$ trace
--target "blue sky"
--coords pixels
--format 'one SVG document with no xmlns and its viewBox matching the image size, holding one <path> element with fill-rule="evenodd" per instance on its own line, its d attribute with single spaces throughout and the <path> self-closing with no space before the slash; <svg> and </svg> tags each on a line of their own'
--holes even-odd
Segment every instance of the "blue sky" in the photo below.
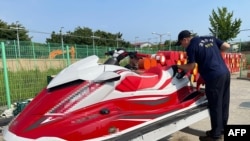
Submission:
<svg viewBox="0 0 250 141">
<path fill-rule="evenodd" d="M 123 35 L 123 39 L 130 42 L 141 41 L 159 42 L 159 36 L 151 33 L 154 32 L 165 35 L 162 36 L 162 41 L 171 39 L 176 41 L 179 31 L 186 29 L 190 30 L 201 35 L 208 35 L 210 25 L 209 18 L 214 8 L 217 12 L 217 8 L 227 7 L 228 11 L 234 13 L 233 19 L 240 18 L 242 21 L 241 29 L 250 29 L 250 6 L 250 0 L 167 0 L 1 0 L 0 19 L 10 24 L 19 21 L 27 30 L 34 31 L 29 33 L 33 41 L 44 43 L 52 31 L 59 32 L 60 28 L 63 27 L 63 32 L 72 31 L 77 27 L 87 27 L 96 30 L 102 30 L 107 32 L 116 33 L 121 32 Z M 242 31 L 235 40 L 250 41 L 250 30 L 246 31 Z M 33 32 L 35 31 L 44 32 L 48 34 Z"/>
</svg>

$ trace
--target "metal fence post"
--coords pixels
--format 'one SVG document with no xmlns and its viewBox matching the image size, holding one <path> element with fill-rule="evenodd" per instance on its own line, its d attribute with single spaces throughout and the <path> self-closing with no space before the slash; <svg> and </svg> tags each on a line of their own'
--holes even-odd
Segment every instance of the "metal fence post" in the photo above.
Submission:
<svg viewBox="0 0 250 141">
<path fill-rule="evenodd" d="M 8 108 L 11 108 L 11 104 L 10 91 L 8 78 L 7 65 L 6 60 L 5 47 L 3 42 L 1 42 L 2 54 L 3 72 L 4 70 L 4 82 L 6 90 L 6 94 L 7 104 Z"/>
<path fill-rule="evenodd" d="M 243 71 L 242 66 L 242 59 L 241 46 L 241 40 L 240 38 L 240 43 L 239 47 L 238 52 L 239 53 L 241 54 L 240 59 L 240 65 L 239 63 L 240 67 L 239 65 L 240 71 L 239 69 L 240 74 L 239 74 L 241 78 L 242 76 L 242 69 Z"/>
<path fill-rule="evenodd" d="M 32 50 L 33 54 L 34 64 L 35 68 L 38 69 L 38 66 L 36 60 L 36 56 L 35 51 L 34 42 L 30 42 L 32 43 Z"/>
<path fill-rule="evenodd" d="M 72 59 L 77 59 L 77 44 L 75 44 L 75 58 Z"/>
<path fill-rule="evenodd" d="M 17 60 L 17 48 L 16 50 L 17 46 L 16 48 L 16 43 L 14 39 L 14 42 L 15 52 L 15 56 Z"/>
<path fill-rule="evenodd" d="M 87 56 L 89 56 L 88 51 L 88 44 L 87 47 Z"/>
<path fill-rule="evenodd" d="M 69 50 L 69 46 L 67 44 L 66 48 L 67 56 L 67 65 L 68 67 L 71 63 L 70 61 Z"/>
</svg>

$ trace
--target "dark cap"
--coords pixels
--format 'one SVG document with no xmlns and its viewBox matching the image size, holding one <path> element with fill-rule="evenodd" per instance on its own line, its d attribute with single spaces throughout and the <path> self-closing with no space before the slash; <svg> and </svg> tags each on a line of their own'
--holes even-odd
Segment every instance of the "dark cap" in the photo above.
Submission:
<svg viewBox="0 0 250 141">
<path fill-rule="evenodd" d="M 181 31 L 178 35 L 178 40 L 176 44 L 177 45 L 179 46 L 181 44 L 181 40 L 185 38 L 193 36 L 192 35 L 192 33 L 191 32 L 187 30 L 185 30 Z"/>
</svg>

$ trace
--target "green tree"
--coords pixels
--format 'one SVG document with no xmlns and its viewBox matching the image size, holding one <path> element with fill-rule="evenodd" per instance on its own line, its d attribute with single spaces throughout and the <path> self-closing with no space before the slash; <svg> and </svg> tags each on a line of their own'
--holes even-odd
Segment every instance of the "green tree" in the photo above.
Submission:
<svg viewBox="0 0 250 141">
<path fill-rule="evenodd" d="M 66 44 L 77 44 L 92 45 L 93 43 L 93 36 L 94 38 L 96 47 L 97 46 L 110 46 L 114 47 L 118 45 L 120 47 L 126 47 L 130 46 L 130 43 L 122 40 L 122 35 L 120 32 L 115 34 L 100 30 L 94 31 L 91 29 L 87 27 L 83 27 L 83 28 L 79 26 L 78 28 L 77 26 L 73 32 L 69 31 L 68 31 L 64 34 L 57 33 L 57 35 L 55 31 L 52 32 L 51 37 L 46 39 L 46 42 L 60 43 L 61 41 L 61 37 L 63 37 L 63 42 Z"/>
<path fill-rule="evenodd" d="M 249 41 L 247 42 L 242 42 L 241 45 L 241 51 L 250 51 L 250 42 Z"/>
<path fill-rule="evenodd" d="M 8 23 L 4 22 L 5 21 L 0 20 L 0 31 L 1 29 L 0 35 L 0 39 L 5 40 L 17 40 L 17 31 L 18 29 L 18 34 L 20 42 L 21 41 L 31 41 L 31 39 L 28 35 L 28 32 L 21 24 L 17 23 L 11 23 L 9 26 Z"/>
<path fill-rule="evenodd" d="M 217 10 L 218 13 L 215 12 L 215 10 L 212 10 L 212 15 L 209 16 L 209 20 L 211 25 L 211 28 L 209 28 L 210 32 L 215 36 L 222 40 L 226 41 L 231 40 L 236 37 L 240 32 L 240 27 L 242 22 L 241 19 L 234 19 L 233 21 L 233 12 L 228 12 L 227 8 L 225 7 L 221 7 L 223 8 L 218 8 Z"/>
<path fill-rule="evenodd" d="M 10 33 L 8 27 L 7 23 L 1 20 L 0 21 L 0 32 L 1 30 L 0 35 L 0 39 L 4 40 L 10 38 L 11 38 L 11 33 L 10 35 L 11 31 Z"/>
</svg>

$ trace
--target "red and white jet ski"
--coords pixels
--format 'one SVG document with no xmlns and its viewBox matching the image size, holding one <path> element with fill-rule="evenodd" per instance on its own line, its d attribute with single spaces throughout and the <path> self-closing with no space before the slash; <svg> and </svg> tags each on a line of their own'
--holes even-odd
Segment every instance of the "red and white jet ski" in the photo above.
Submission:
<svg viewBox="0 0 250 141">
<path fill-rule="evenodd" d="M 17 115 L 3 131 L 3 136 L 6 141 L 30 141 L 32 140 L 45 141 L 51 140 L 56 141 L 89 141 L 112 140 L 127 140 L 136 136 L 136 132 L 142 130 L 149 131 L 154 123 L 160 124 L 163 119 L 166 119 L 175 113 L 176 114 L 187 110 L 202 104 L 206 102 L 205 94 L 191 87 L 187 75 L 180 79 L 173 77 L 173 71 L 171 67 L 167 68 L 156 66 L 144 71 L 140 74 L 121 66 L 110 64 L 110 62 L 115 62 L 110 60 L 103 64 L 98 63 L 99 58 L 93 55 L 74 63 L 63 70 L 58 74 L 52 80 L 25 108 L 19 115 Z"/>
</svg>

